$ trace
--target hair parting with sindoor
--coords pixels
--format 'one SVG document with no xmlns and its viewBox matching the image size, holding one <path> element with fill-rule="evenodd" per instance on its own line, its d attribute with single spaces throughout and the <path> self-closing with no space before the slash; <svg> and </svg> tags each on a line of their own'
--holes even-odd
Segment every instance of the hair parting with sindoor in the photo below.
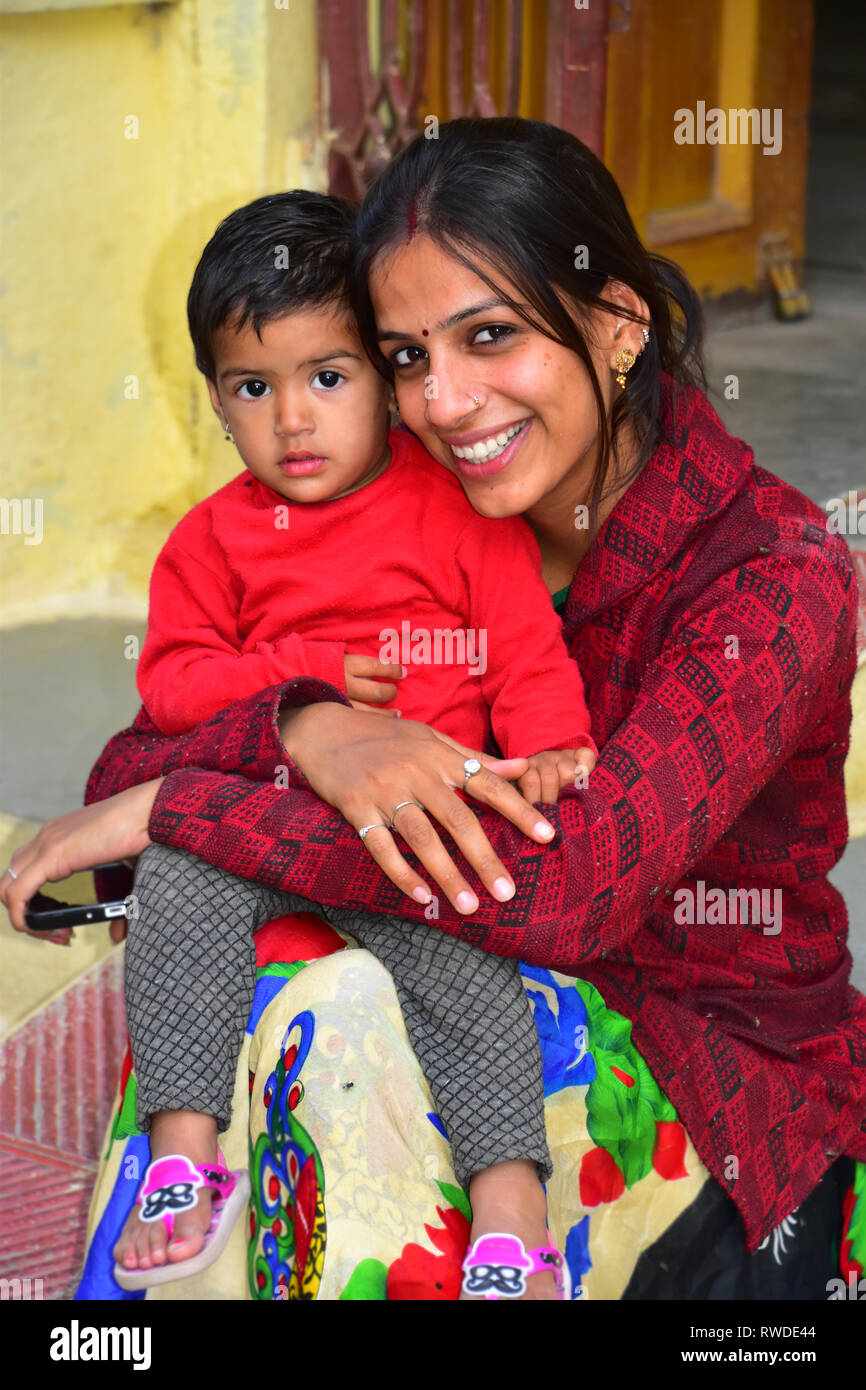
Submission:
<svg viewBox="0 0 866 1390">
<path fill-rule="evenodd" d="M 358 215 L 354 288 L 358 321 L 367 350 L 386 376 L 392 374 L 378 347 L 372 309 L 366 291 L 367 276 L 376 259 L 407 241 L 407 230 L 428 236 L 476 274 L 523 318 L 554 341 L 578 354 L 589 375 L 598 409 L 600 450 L 588 500 L 591 530 L 595 532 L 616 439 L 625 422 L 631 419 L 639 447 L 635 465 L 617 486 L 633 482 L 663 437 L 659 416 L 662 371 L 680 385 L 707 389 L 702 353 L 704 322 L 699 298 L 679 265 L 644 248 L 613 176 L 593 152 L 575 136 L 546 123 L 506 117 L 457 119 L 439 126 L 438 140 L 420 135 L 385 168 L 366 195 Z M 650 335 L 608 417 L 584 333 L 589 329 L 588 311 L 594 308 L 644 323 L 602 295 L 609 278 L 628 286 L 648 304 Z M 480 267 L 481 261 L 496 267 L 502 283 Z M 577 251 L 586 247 L 585 268 Z"/>
</svg>

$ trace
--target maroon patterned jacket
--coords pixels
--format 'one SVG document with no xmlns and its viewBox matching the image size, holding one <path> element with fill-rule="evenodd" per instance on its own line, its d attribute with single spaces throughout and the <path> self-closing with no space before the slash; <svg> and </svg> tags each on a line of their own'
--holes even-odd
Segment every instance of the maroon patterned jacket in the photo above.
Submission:
<svg viewBox="0 0 866 1390">
<path fill-rule="evenodd" d="M 633 1023 L 633 1038 L 686 1125 L 699 1155 L 742 1213 L 750 1251 L 809 1193 L 839 1153 L 866 1160 L 866 999 L 850 987 L 846 905 L 826 877 L 848 840 L 842 769 L 849 743 L 857 597 L 850 551 L 812 502 L 754 464 L 751 448 L 728 435 L 706 398 L 663 379 L 662 422 L 669 434 L 610 515 L 575 574 L 564 612 L 564 636 L 579 662 L 601 757 L 587 790 L 567 789 L 546 813 L 559 831 L 552 845 L 532 843 L 494 811 L 480 809 L 480 823 L 515 879 L 517 895 L 503 906 L 481 889 L 479 910 L 461 918 L 441 895 L 439 927 L 500 954 L 583 977 Z M 168 772 L 152 812 L 150 835 L 240 875 L 295 891 L 315 902 L 378 909 L 423 922 L 423 910 L 390 884 L 341 814 L 319 800 L 279 744 L 275 716 L 284 707 L 346 697 L 325 682 L 303 679 L 265 689 L 176 739 L 161 736 L 144 713 L 108 744 L 88 780 L 88 803 Z M 781 922 L 738 910 L 700 911 L 712 889 L 767 889 L 764 902 L 781 902 Z M 444 831 L 443 842 L 478 888 L 474 874 Z M 697 924 L 688 925 L 684 888 L 695 894 Z M 274 786 L 277 767 L 289 767 L 290 788 Z"/>
</svg>

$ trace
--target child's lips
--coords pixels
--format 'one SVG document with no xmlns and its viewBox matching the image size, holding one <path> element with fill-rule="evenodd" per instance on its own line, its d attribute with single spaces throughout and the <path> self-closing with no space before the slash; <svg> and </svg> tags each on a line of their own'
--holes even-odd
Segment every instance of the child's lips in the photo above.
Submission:
<svg viewBox="0 0 866 1390">
<path fill-rule="evenodd" d="M 286 455 L 277 466 L 285 473 L 291 476 L 300 476 L 314 473 L 320 470 L 326 461 L 324 457 L 306 454 Z"/>
</svg>

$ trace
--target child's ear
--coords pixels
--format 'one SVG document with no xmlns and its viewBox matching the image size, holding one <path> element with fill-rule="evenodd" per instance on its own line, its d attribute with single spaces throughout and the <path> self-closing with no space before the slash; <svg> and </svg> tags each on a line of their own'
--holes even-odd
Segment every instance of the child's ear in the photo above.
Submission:
<svg viewBox="0 0 866 1390">
<path fill-rule="evenodd" d="M 212 406 L 222 428 L 226 430 L 226 416 L 220 400 L 219 393 L 216 385 L 210 378 L 206 378 L 207 387 Z"/>
</svg>

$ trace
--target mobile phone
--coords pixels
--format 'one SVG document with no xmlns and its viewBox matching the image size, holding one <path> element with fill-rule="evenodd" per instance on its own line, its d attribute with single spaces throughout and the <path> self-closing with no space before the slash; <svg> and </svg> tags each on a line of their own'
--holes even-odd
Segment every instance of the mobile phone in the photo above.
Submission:
<svg viewBox="0 0 866 1390">
<path fill-rule="evenodd" d="M 110 920 L 128 915 L 128 900 L 84 905 L 71 905 L 38 892 L 31 897 L 24 915 L 26 926 L 33 931 L 51 931 Z"/>
<path fill-rule="evenodd" d="M 26 925 L 32 930 L 49 932 L 54 930 L 110 920 L 128 915 L 128 900 L 117 900 L 110 902 L 85 905 L 70 905 L 37 891 L 30 899 L 24 914 Z M 127 869 L 131 866 L 118 860 L 94 866 L 94 872 L 98 870 Z"/>
</svg>

